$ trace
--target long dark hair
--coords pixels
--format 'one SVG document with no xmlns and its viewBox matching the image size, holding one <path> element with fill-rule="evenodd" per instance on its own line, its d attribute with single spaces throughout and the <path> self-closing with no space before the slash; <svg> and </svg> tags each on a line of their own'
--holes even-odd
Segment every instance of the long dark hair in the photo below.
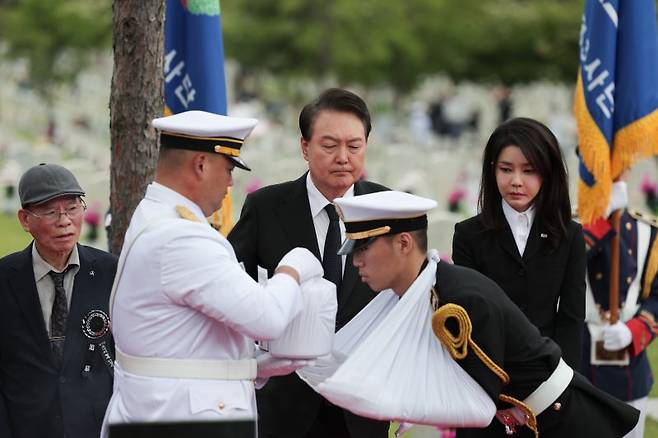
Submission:
<svg viewBox="0 0 658 438">
<path fill-rule="evenodd" d="M 526 158 L 542 178 L 542 185 L 534 201 L 536 212 L 536 219 L 540 219 L 548 234 L 549 241 L 553 247 L 557 247 L 559 243 L 566 235 L 571 216 L 571 209 L 568 188 L 568 178 L 566 165 L 557 140 L 553 133 L 543 124 L 535 120 L 527 118 L 513 118 L 498 126 L 489 138 L 484 151 L 478 205 L 481 221 L 486 229 L 501 230 L 504 226 L 504 217 L 501 213 L 502 209 L 501 195 L 496 184 L 496 163 L 501 152 L 505 147 L 513 145 L 519 147 Z"/>
</svg>

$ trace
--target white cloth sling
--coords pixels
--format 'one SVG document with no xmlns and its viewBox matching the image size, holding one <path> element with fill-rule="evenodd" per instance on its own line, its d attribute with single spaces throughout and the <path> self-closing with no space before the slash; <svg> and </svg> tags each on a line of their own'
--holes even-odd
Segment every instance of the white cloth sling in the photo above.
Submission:
<svg viewBox="0 0 658 438">
<path fill-rule="evenodd" d="M 495 404 L 483 389 L 449 356 L 433 333 L 431 326 L 432 309 L 430 303 L 430 289 L 435 284 L 438 253 L 433 250 L 428 253 L 428 265 L 400 299 L 390 290 L 383 291 L 367 306 L 337 333 L 334 344 L 334 354 L 328 358 L 321 358 L 315 365 L 298 370 L 298 374 L 317 391 L 331 402 L 362 416 L 384 420 L 456 427 L 484 427 L 490 423 L 496 412 Z"/>
</svg>

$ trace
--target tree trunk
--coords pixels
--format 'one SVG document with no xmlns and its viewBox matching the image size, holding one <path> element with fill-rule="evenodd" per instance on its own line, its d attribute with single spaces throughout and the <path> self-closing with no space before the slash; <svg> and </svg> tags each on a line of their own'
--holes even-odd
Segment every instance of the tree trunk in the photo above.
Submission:
<svg viewBox="0 0 658 438">
<path fill-rule="evenodd" d="M 163 71 L 164 49 L 163 41 L 165 4 L 164 0 L 113 0 L 113 31 L 114 65 L 110 103 L 111 161 L 110 201 L 112 218 L 109 238 L 111 253 L 119 254 L 130 219 L 137 205 L 143 196 L 147 185 L 153 178 L 157 161 L 159 146 L 158 137 L 149 122 L 163 113 Z"/>
</svg>

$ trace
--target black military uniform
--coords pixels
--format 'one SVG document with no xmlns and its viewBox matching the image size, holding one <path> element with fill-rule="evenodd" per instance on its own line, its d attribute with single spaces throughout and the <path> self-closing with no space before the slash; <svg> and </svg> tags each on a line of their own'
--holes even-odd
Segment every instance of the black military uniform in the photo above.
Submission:
<svg viewBox="0 0 658 438">
<path fill-rule="evenodd" d="M 471 338 L 490 360 L 503 370 L 508 379 L 508 383 L 480 358 L 470 345 L 466 357 L 457 361 L 487 392 L 498 404 L 499 409 L 507 409 L 513 405 L 499 399 L 502 394 L 522 402 L 543 382 L 549 378 L 560 362 L 561 353 L 559 348 L 550 338 L 542 337 L 537 329 L 494 282 L 476 271 L 442 262 L 437 265 L 436 293 L 439 301 L 439 314 L 448 302 L 460 306 L 467 312 L 472 329 Z M 538 430 L 542 438 L 579 436 L 620 437 L 632 429 L 638 420 L 639 412 L 630 406 L 595 388 L 581 375 L 576 372 L 568 386 L 549 408 L 536 415 Z M 457 433 L 458 437 L 507 437 L 506 430 L 502 423 L 494 419 L 488 428 L 480 429 L 460 429 Z M 445 328 L 455 335 L 459 331 L 455 318 L 447 318 Z M 516 437 L 529 437 L 535 435 L 528 427 L 517 428 Z"/>
</svg>

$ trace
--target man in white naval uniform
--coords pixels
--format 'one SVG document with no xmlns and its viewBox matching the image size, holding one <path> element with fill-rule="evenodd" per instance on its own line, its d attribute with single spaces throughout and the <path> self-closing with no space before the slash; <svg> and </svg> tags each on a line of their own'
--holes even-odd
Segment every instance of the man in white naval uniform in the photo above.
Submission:
<svg viewBox="0 0 658 438">
<path fill-rule="evenodd" d="M 196 110 L 153 120 L 153 126 L 160 130 L 161 148 L 155 181 L 148 186 L 145 196 L 135 211 L 125 237 L 110 305 L 117 355 L 114 390 L 104 421 L 102 436 L 107 436 L 109 424 L 138 422 L 215 420 L 256 418 L 254 379 L 291 373 L 307 362 L 275 359 L 265 352 L 255 359 L 254 339 L 264 340 L 277 338 L 302 308 L 301 282 L 324 275 L 319 261 L 307 249 L 295 248 L 282 259 L 276 273 L 263 287 L 245 273 L 237 261 L 230 243 L 209 225 L 205 218 L 218 208 L 232 180 L 231 172 L 235 166 L 249 170 L 240 157 L 240 147 L 257 122 L 253 119 L 226 117 Z"/>
</svg>

